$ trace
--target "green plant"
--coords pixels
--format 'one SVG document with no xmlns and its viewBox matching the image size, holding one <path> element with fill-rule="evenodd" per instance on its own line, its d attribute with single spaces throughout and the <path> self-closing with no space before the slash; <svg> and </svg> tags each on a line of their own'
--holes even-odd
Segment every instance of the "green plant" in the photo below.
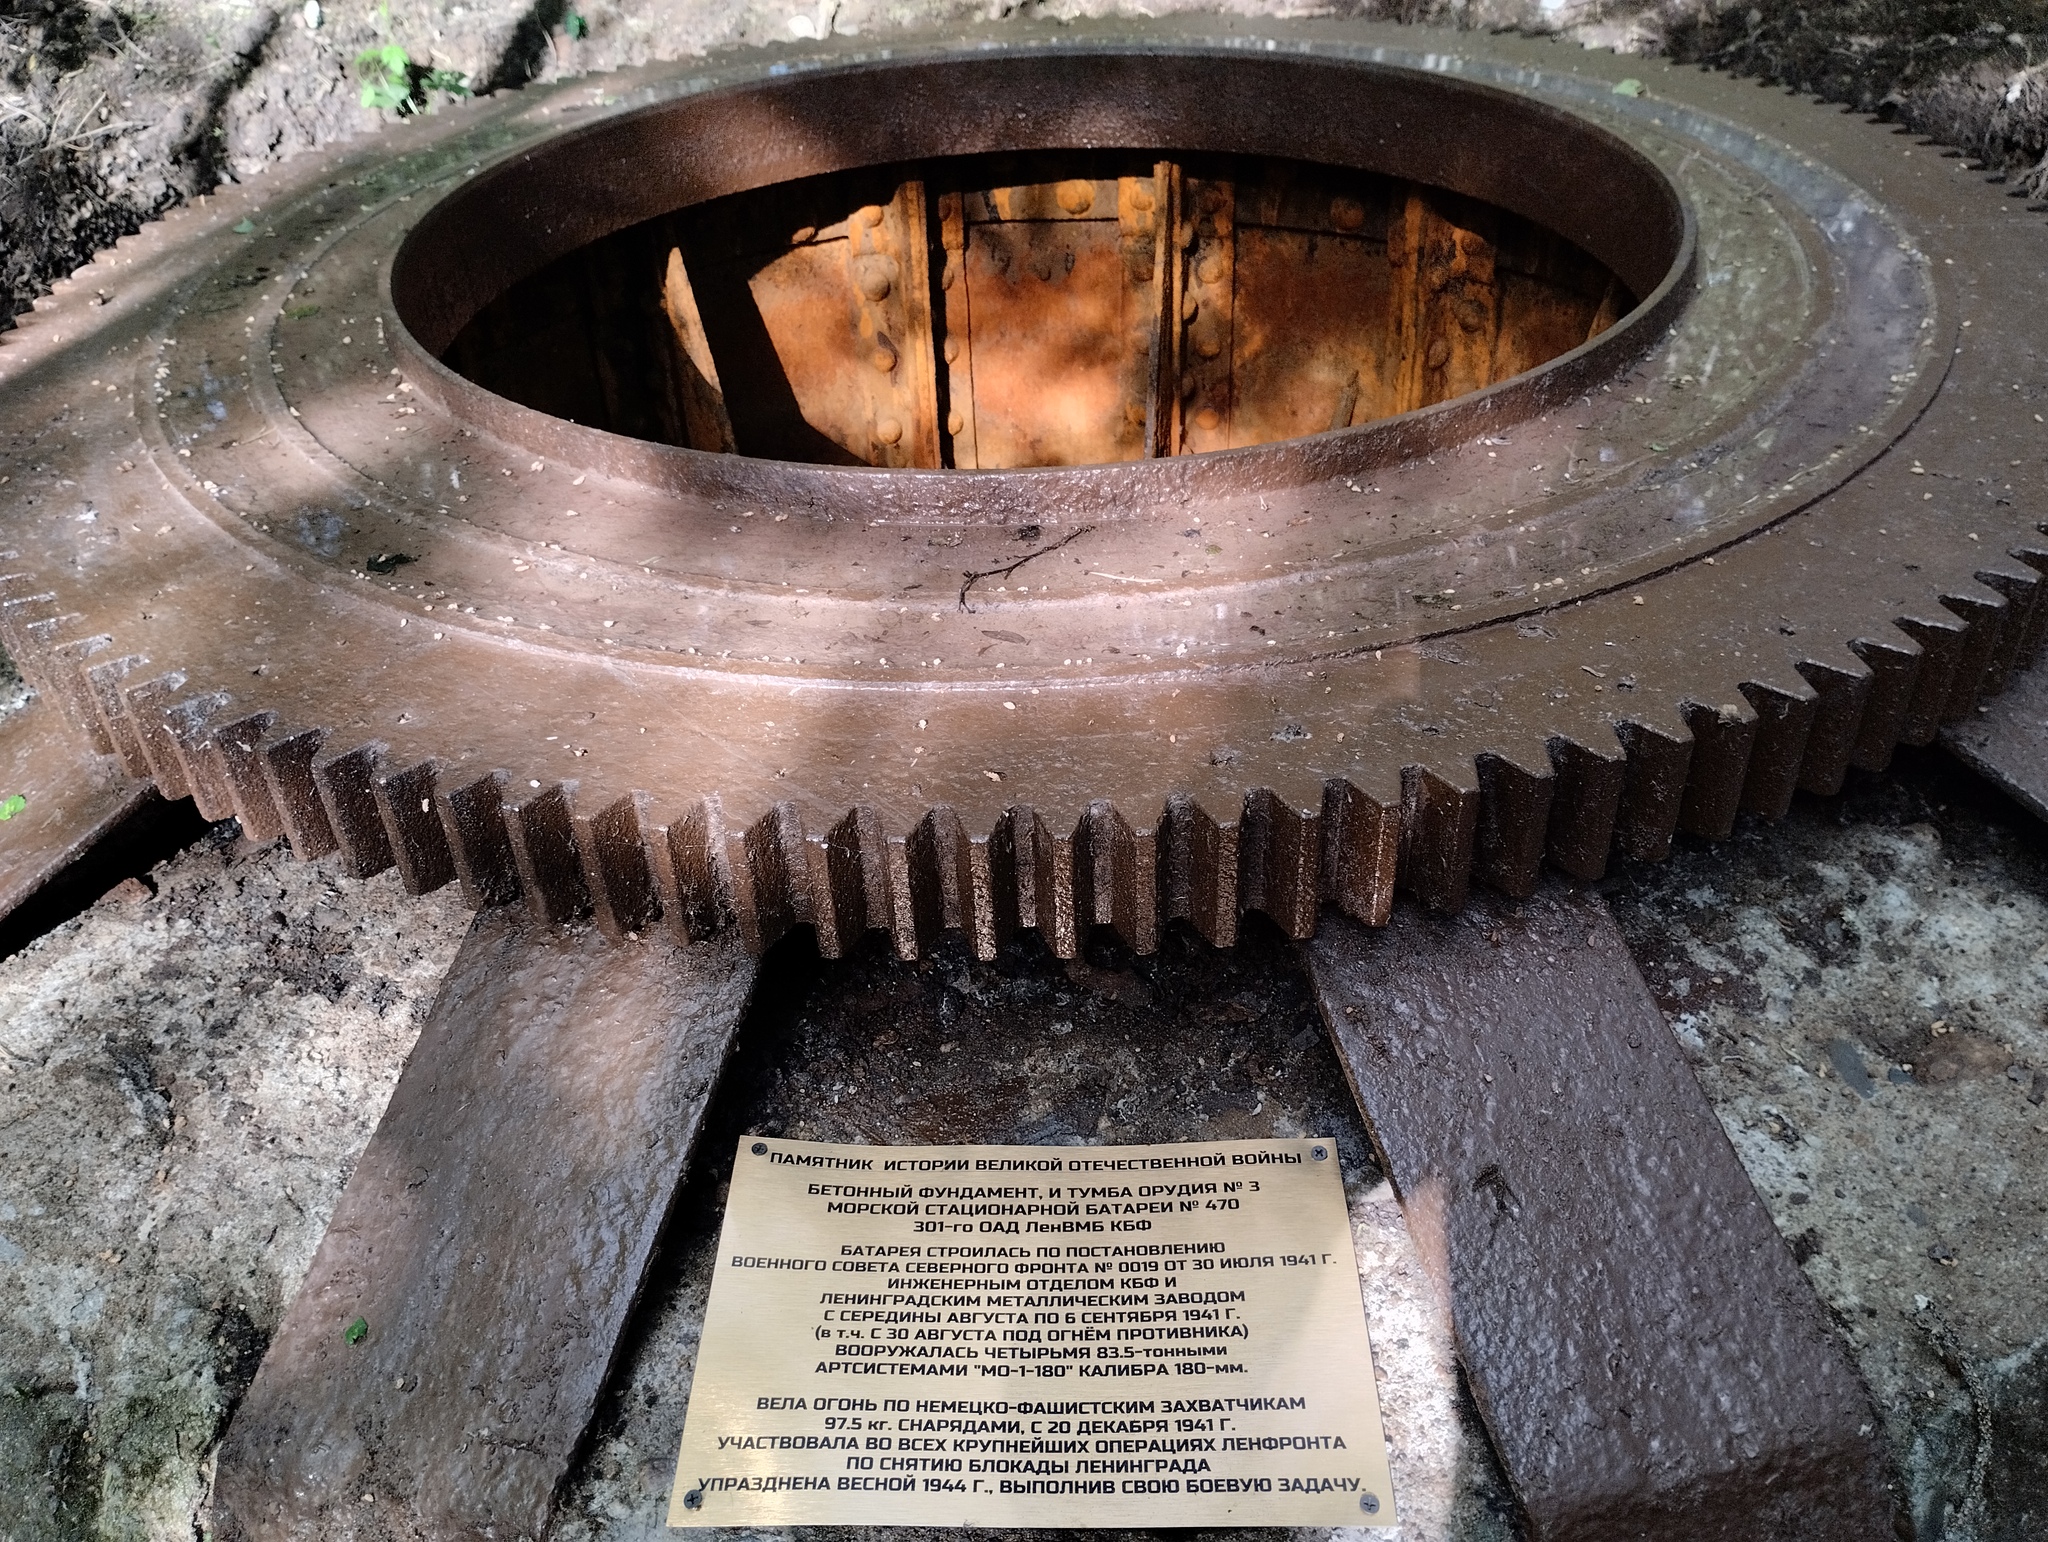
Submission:
<svg viewBox="0 0 2048 1542">
<path fill-rule="evenodd" d="M 346 1343 L 350 1345 L 358 1344 L 365 1338 L 368 1332 L 367 1320 L 359 1316 L 344 1329 L 343 1336 Z"/>
<path fill-rule="evenodd" d="M 25 810 L 27 801 L 24 795 L 15 794 L 0 802 L 0 820 L 10 820 Z"/>
<path fill-rule="evenodd" d="M 588 20 L 578 12 L 571 10 L 566 13 L 563 20 L 564 31 L 571 40 L 580 40 L 588 35 L 590 29 Z"/>
<path fill-rule="evenodd" d="M 376 110 L 392 110 L 404 116 L 424 111 L 431 93 L 437 91 L 454 98 L 472 95 L 463 72 L 425 66 L 413 60 L 402 43 L 387 42 L 361 52 L 355 64 L 364 78 L 360 96 L 362 106 Z"/>
</svg>

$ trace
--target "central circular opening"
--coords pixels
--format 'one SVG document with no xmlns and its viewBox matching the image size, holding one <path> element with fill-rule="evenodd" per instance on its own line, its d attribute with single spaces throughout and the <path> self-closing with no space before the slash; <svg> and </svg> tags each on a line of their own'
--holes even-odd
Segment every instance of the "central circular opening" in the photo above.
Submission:
<svg viewBox="0 0 2048 1542">
<path fill-rule="evenodd" d="M 977 469 L 1096 464 L 1246 447 L 1378 421 L 1504 382 L 1592 340 L 1634 307 L 1635 297 L 1606 265 L 1543 226 L 1480 200 L 1376 174 L 1277 158 L 1100 152 L 953 158 L 804 179 L 660 215 L 568 253 L 486 305 L 453 340 L 443 361 L 473 382 L 540 412 L 624 435 L 702 450 L 825 464 Z"/>
<path fill-rule="evenodd" d="M 469 180 L 421 219 L 392 265 L 392 295 L 403 329 L 443 366 L 457 408 L 519 438 L 522 407 L 548 421 L 663 446 L 818 466 L 945 470 L 1101 466 L 1229 451 L 1372 427 L 1580 362 L 1554 385 L 1494 399 L 1492 422 L 1535 409 L 1618 363 L 1624 333 L 1645 343 L 1690 251 L 1683 203 L 1647 159 L 1606 130 L 1529 98 L 1410 70 L 1263 55 L 1105 54 L 960 56 L 797 75 L 657 105 L 558 138 Z M 1441 415 L 1400 441 L 1408 454 L 1472 430 Z M 659 479 L 678 486 L 722 477 L 666 464 Z"/>
</svg>

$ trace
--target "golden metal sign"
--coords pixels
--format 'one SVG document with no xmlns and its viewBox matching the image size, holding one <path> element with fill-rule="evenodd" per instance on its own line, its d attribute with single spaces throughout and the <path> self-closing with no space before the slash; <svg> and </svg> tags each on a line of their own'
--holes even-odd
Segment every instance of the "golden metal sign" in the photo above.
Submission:
<svg viewBox="0 0 2048 1542">
<path fill-rule="evenodd" d="M 738 1150 L 669 1511 L 670 1526 L 875 1525 L 1059 1526 L 1390 1525 L 1396 1519 L 1357 1270 L 1333 1141 L 1301 1139 L 1115 1147 L 865 1147 L 744 1137 Z"/>
</svg>

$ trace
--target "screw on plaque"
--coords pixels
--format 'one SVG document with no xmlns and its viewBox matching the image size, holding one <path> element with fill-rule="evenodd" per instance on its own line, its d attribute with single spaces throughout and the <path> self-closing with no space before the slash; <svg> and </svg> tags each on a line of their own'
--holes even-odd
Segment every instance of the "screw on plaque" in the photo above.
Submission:
<svg viewBox="0 0 2048 1542">
<path fill-rule="evenodd" d="M 1327 1148 L 1322 1145 L 1317 1145 L 1311 1148 L 1311 1154 L 1312 1159 L 1319 1162 L 1327 1160 L 1329 1154 Z"/>
<path fill-rule="evenodd" d="M 704 1485 L 700 1482 L 699 1486 L 685 1493 L 683 1497 L 683 1503 L 685 1508 L 693 1511 L 701 1508 L 704 1501 Z"/>
<path fill-rule="evenodd" d="M 756 1141 L 751 1146 L 751 1153 L 757 1156 L 768 1154 L 768 1147 L 764 1142 Z"/>
<path fill-rule="evenodd" d="M 1359 1507 L 1365 1514 L 1377 1514 L 1380 1508 L 1380 1501 L 1376 1494 L 1370 1491 L 1361 1492 L 1359 1503 Z"/>
</svg>

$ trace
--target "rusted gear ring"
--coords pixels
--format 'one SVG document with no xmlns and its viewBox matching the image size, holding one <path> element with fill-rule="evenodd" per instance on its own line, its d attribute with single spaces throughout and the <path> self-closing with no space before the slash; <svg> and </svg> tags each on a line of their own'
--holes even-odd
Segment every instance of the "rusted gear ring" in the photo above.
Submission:
<svg viewBox="0 0 2048 1542">
<path fill-rule="evenodd" d="M 1223 944 L 1249 908 L 1303 937 L 1325 901 L 1377 924 L 1398 887 L 1455 908 L 1472 878 L 1520 894 L 1546 860 L 1577 876 L 1786 805 L 1966 713 L 2039 643 L 2043 492 L 2041 237 L 1954 159 L 1835 110 L 1723 78 L 1522 40 L 1371 26 L 1197 22 L 1013 31 L 573 81 L 417 121 L 177 213 L 69 279 L 0 349 L 9 420 L 6 645 L 100 750 L 206 813 L 426 890 L 457 879 L 477 905 L 515 898 L 631 931 L 661 916 L 691 938 L 736 921 L 756 949 L 804 923 L 832 955 L 881 928 L 905 957 L 956 927 L 986 954 L 1009 929 L 1038 927 L 1058 954 L 1106 923 L 1142 952 L 1174 917 Z M 568 249 L 678 204 L 840 168 L 940 154 L 1112 145 L 1314 158 L 1483 196 L 1570 236 L 1649 298 L 1619 326 L 1534 372 L 1444 406 L 1283 444 L 1103 467 L 1006 473 L 853 470 L 701 454 L 577 427 L 486 394 L 434 359 L 476 309 Z M 1087 530 L 1007 583 L 961 584 Z"/>
</svg>

